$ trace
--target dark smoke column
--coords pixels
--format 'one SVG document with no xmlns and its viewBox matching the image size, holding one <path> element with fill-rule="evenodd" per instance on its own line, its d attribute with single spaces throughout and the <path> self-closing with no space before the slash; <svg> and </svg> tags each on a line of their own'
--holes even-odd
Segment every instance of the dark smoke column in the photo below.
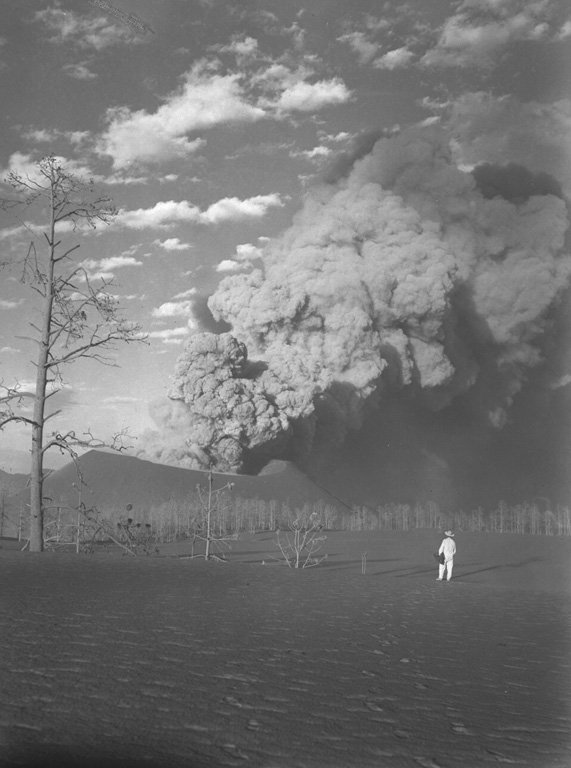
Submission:
<svg viewBox="0 0 571 768">
<path fill-rule="evenodd" d="M 213 463 L 220 469 L 248 472 L 276 456 L 297 460 L 324 455 L 338 448 L 350 430 L 360 430 L 370 411 L 402 391 L 411 412 L 440 412 L 459 399 L 485 429 L 500 429 L 507 423 L 510 407 L 533 369 L 541 366 L 552 329 L 551 314 L 570 284 L 571 260 L 564 243 L 569 224 L 566 202 L 558 195 L 558 186 L 511 166 L 465 172 L 455 165 L 446 131 L 433 127 L 413 127 L 397 136 L 379 139 L 369 154 L 359 158 L 346 176 L 311 191 L 289 229 L 266 246 L 260 269 L 225 278 L 207 302 L 214 319 L 231 327 L 231 333 L 193 335 L 178 362 L 169 408 L 163 416 L 164 449 L 179 460 Z"/>
<path fill-rule="evenodd" d="M 191 423 L 186 425 L 188 445 L 195 457 L 201 459 L 203 464 L 213 463 L 218 470 L 239 472 L 250 471 L 282 451 L 291 432 L 287 414 L 276 406 L 270 390 L 283 389 L 261 366 L 248 362 L 246 346 L 227 333 L 219 335 L 200 333 L 191 338 L 176 363 L 174 382 L 169 394 L 171 400 L 184 402 L 189 408 Z M 263 446 L 264 460 L 260 461 L 259 454 Z"/>
</svg>

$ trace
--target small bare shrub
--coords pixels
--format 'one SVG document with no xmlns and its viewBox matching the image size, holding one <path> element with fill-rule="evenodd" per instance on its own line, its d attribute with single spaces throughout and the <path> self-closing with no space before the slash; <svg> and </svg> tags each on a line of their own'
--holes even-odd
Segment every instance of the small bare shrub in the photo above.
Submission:
<svg viewBox="0 0 571 768">
<path fill-rule="evenodd" d="M 304 527 L 301 519 L 297 518 L 288 524 L 289 532 L 284 534 L 278 529 L 276 533 L 276 544 L 285 563 L 291 568 L 305 568 L 317 566 L 326 558 L 327 554 L 316 556 L 327 536 L 317 536 L 323 527 L 319 521 L 317 514 L 314 513 L 310 515 L 307 527 Z"/>
</svg>

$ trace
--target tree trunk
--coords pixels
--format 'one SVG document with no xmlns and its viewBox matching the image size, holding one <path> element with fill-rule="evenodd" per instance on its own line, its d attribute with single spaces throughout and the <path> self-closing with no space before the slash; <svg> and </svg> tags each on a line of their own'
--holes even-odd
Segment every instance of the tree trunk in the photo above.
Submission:
<svg viewBox="0 0 571 768">
<path fill-rule="evenodd" d="M 43 552 L 43 508 L 42 504 L 43 486 L 43 466 L 41 449 L 42 447 L 42 428 L 34 425 L 32 439 L 32 452 L 30 482 L 30 541 L 29 548 L 31 552 Z"/>
<path fill-rule="evenodd" d="M 30 480 L 30 552 L 42 552 L 44 548 L 43 532 L 44 528 L 43 487 L 43 438 L 48 377 L 54 294 L 55 242 L 55 233 L 54 210 L 52 205 L 52 217 L 50 229 L 48 262 L 46 271 L 45 300 L 43 311 L 36 376 L 36 389 L 34 397 L 34 408 L 32 432 L 32 450 Z"/>
</svg>

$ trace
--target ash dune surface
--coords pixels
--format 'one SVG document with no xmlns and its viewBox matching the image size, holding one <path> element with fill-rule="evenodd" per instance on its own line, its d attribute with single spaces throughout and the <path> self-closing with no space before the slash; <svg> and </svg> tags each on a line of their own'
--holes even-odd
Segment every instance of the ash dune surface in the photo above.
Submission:
<svg viewBox="0 0 571 768">
<path fill-rule="evenodd" d="M 273 538 L 267 534 L 240 537 L 226 564 L 170 557 L 128 558 L 108 553 L 91 556 L 43 555 L 0 549 L 0 640 L 1 644 L 0 763 L 6 765 L 96 765 L 184 765 L 199 768 L 235 766 L 331 768 L 375 767 L 476 768 L 505 764 L 545 768 L 564 768 L 571 759 L 569 648 L 571 596 L 569 570 L 571 541 L 563 539 L 508 535 L 459 534 L 454 580 L 449 584 L 436 583 L 432 554 L 440 539 L 434 530 L 402 533 L 330 534 L 324 544 L 325 566 L 298 572 L 269 561 Z M 367 572 L 361 574 L 361 554 L 367 549 Z"/>
</svg>

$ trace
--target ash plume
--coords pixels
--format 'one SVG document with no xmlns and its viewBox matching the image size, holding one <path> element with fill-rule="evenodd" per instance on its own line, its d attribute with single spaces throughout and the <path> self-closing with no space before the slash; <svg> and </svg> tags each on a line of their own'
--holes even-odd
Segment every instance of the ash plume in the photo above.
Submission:
<svg viewBox="0 0 571 768">
<path fill-rule="evenodd" d="M 395 397 L 401 409 L 438 415 L 461 402 L 478 422 L 496 430 L 506 424 L 513 401 L 531 374 L 543 362 L 553 326 L 553 315 L 570 281 L 571 259 L 565 245 L 569 213 L 558 182 L 546 174 L 533 174 L 518 165 L 476 167 L 473 172 L 462 171 L 453 163 L 446 131 L 433 125 L 408 129 L 397 135 L 378 139 L 367 154 L 358 153 L 349 171 L 311 190 L 289 229 L 266 246 L 261 268 L 224 278 L 207 304 L 214 319 L 230 332 L 194 334 L 177 363 L 167 416 L 159 419 L 163 433 L 173 427 L 181 446 L 187 445 L 186 461 L 236 471 L 251 471 L 276 455 L 312 464 L 336 454 L 351 433 L 353 444 L 371 415 L 386 412 Z M 446 465 L 427 447 L 423 454 L 442 475 Z M 378 439 L 383 441 L 383 423 L 380 419 Z"/>
</svg>

